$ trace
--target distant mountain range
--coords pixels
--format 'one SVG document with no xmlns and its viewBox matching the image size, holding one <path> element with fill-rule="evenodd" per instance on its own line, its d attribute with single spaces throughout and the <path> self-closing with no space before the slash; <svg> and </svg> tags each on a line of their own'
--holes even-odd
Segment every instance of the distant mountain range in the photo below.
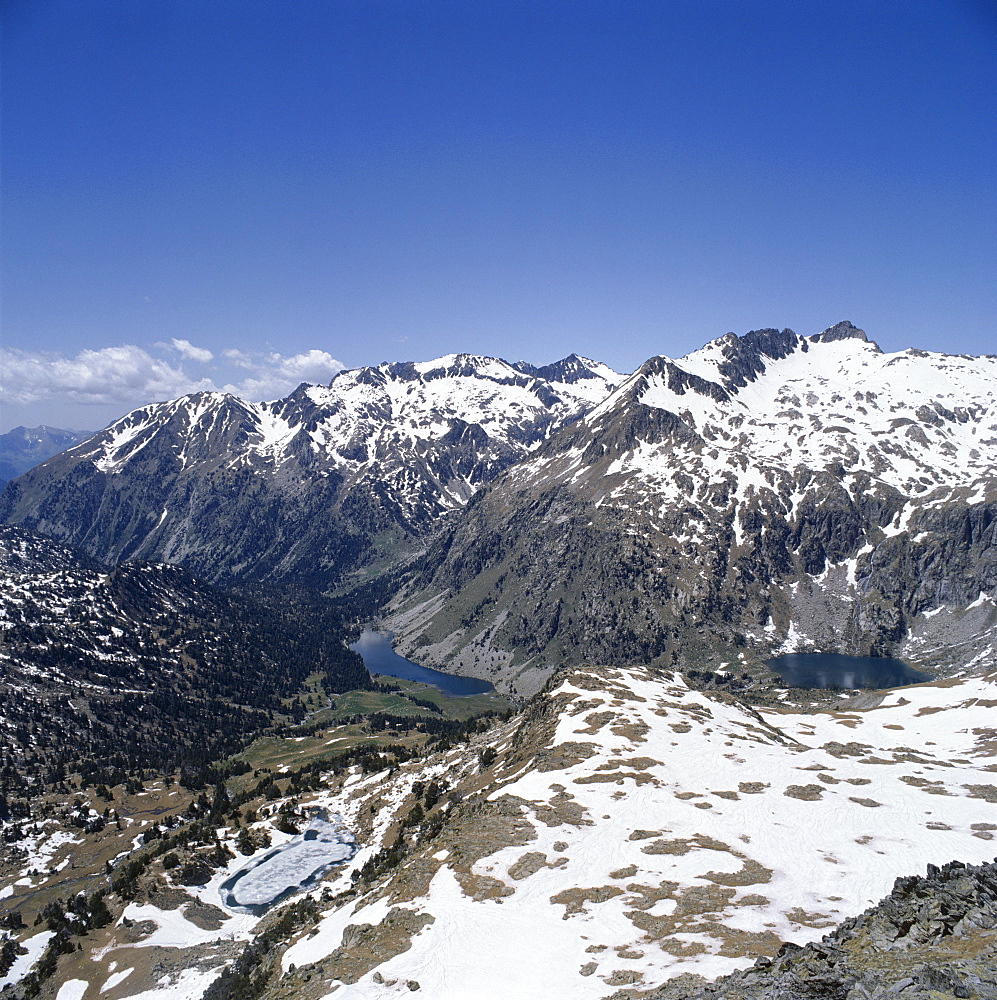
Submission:
<svg viewBox="0 0 997 1000">
<path fill-rule="evenodd" d="M 136 558 L 175 563 L 216 584 L 261 579 L 348 590 L 365 581 L 390 579 L 388 619 L 407 651 L 426 663 L 488 678 L 507 690 L 529 695 L 565 659 L 701 668 L 801 648 L 903 656 L 935 669 L 982 662 L 997 648 L 997 460 L 997 357 L 950 356 L 913 350 L 886 355 L 853 324 L 843 322 L 810 337 L 772 329 L 727 335 L 682 359 L 652 358 L 629 378 L 577 355 L 543 368 L 468 355 L 344 371 L 327 386 L 302 386 L 282 401 L 254 404 L 221 393 L 198 394 L 142 408 L 9 484 L 0 501 L 0 519 L 69 542 L 105 565 Z"/>
<path fill-rule="evenodd" d="M 0 435 L 0 490 L 10 480 L 58 453 L 91 437 L 94 432 L 67 430 L 41 425 L 32 429 L 20 426 Z"/>
</svg>

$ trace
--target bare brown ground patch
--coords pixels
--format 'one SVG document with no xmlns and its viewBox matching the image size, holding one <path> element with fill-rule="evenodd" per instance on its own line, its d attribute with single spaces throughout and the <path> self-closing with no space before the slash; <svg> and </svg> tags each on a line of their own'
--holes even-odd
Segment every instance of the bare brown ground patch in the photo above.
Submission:
<svg viewBox="0 0 997 1000">
<path fill-rule="evenodd" d="M 650 885 L 644 885 L 638 882 L 631 882 L 627 887 L 627 892 L 631 894 L 626 901 L 628 906 L 632 906 L 636 910 L 649 910 L 655 903 L 659 903 L 664 899 L 675 899 L 675 892 L 679 886 L 678 882 L 671 882 L 663 878 L 656 886 Z"/>
<path fill-rule="evenodd" d="M 646 742 L 647 735 L 650 731 L 650 727 L 642 721 L 631 721 L 618 723 L 610 727 L 610 731 L 616 736 L 627 739 L 635 743 L 639 743 Z"/>
<path fill-rule="evenodd" d="M 590 714 L 583 719 L 587 724 L 586 728 L 581 728 L 576 732 L 589 735 L 595 735 L 605 726 L 614 721 L 618 716 L 616 712 L 612 711 L 603 711 Z"/>
<path fill-rule="evenodd" d="M 636 772 L 616 771 L 599 773 L 575 778 L 572 783 L 580 784 L 603 783 L 616 783 L 621 784 L 628 779 L 633 781 L 638 786 L 649 785 L 660 786 L 660 781 L 645 772 Z"/>
<path fill-rule="evenodd" d="M 914 787 L 921 787 L 936 786 L 944 784 L 941 780 L 932 781 L 920 776 L 914 775 L 902 775 L 899 780 Z"/>
<path fill-rule="evenodd" d="M 742 866 L 740 870 L 732 873 L 722 872 L 709 872 L 699 877 L 709 879 L 718 885 L 731 886 L 744 886 L 769 883 L 773 875 L 773 871 L 764 867 L 754 859 L 743 856 L 738 852 L 730 851 L 741 860 Z"/>
<path fill-rule="evenodd" d="M 610 976 L 604 978 L 604 982 L 609 986 L 637 984 L 643 982 L 644 978 L 644 973 L 634 970 L 614 970 Z"/>
<path fill-rule="evenodd" d="M 580 714 L 585 711 L 591 711 L 605 704 L 604 698 L 595 698 L 593 699 L 579 699 L 575 700 L 567 714 L 571 716 L 575 716 Z"/>
<path fill-rule="evenodd" d="M 632 758 L 612 758 L 608 761 L 600 765 L 596 770 L 603 771 L 615 770 L 624 767 L 628 767 L 634 770 L 647 770 L 656 766 L 662 766 L 662 762 L 648 757 L 634 757 Z"/>
<path fill-rule="evenodd" d="M 435 920 L 432 915 L 398 907 L 389 911 L 379 924 L 352 924 L 345 927 L 341 946 L 320 962 L 307 968 L 318 973 L 324 981 L 339 980 L 347 984 L 354 984 L 367 973 L 394 957 L 411 949 L 412 938 Z"/>
<path fill-rule="evenodd" d="M 508 868 L 508 873 L 512 879 L 519 881 L 531 876 L 543 868 L 547 867 L 546 854 L 536 851 L 532 851 L 524 854 Z"/>
<path fill-rule="evenodd" d="M 851 742 L 844 744 L 835 741 L 831 741 L 820 748 L 836 758 L 843 759 L 850 757 L 862 757 L 872 748 L 868 745 Z"/>
<path fill-rule="evenodd" d="M 836 926 L 837 920 L 824 913 L 808 912 L 797 906 L 792 909 L 784 912 L 785 917 L 796 924 L 815 928 L 820 928 Z"/>
<path fill-rule="evenodd" d="M 595 755 L 597 751 L 596 745 L 589 742 L 566 742 L 542 751 L 537 755 L 535 767 L 539 772 L 546 772 L 565 769 L 581 763 Z"/>
<path fill-rule="evenodd" d="M 754 781 L 748 782 L 740 782 L 738 786 L 739 791 L 743 794 L 759 794 L 763 792 L 770 786 L 766 783 Z"/>
<path fill-rule="evenodd" d="M 640 849 L 642 853 L 650 855 L 662 855 L 683 856 L 695 848 L 689 839 L 678 839 L 672 840 L 658 839 Z"/>
<path fill-rule="evenodd" d="M 563 825 L 581 826 L 592 825 L 592 821 L 586 817 L 586 810 L 570 793 L 566 792 L 562 785 L 550 786 L 556 790 L 556 794 L 546 803 L 533 804 L 532 807 L 538 819 L 549 827 L 555 827 Z"/>
<path fill-rule="evenodd" d="M 784 796 L 806 801 L 819 801 L 825 789 L 820 785 L 816 784 L 798 785 L 792 784 L 787 786 L 783 793 Z"/>
<path fill-rule="evenodd" d="M 557 905 L 565 905 L 564 920 L 572 915 L 588 913 L 587 904 L 598 904 L 623 894 L 623 890 L 616 886 L 602 886 L 598 887 L 576 888 L 568 889 L 550 897 L 550 903 Z"/>
<path fill-rule="evenodd" d="M 610 872 L 609 877 L 616 879 L 624 879 L 631 878 L 638 873 L 638 869 L 636 865 L 631 864 L 627 866 Z"/>
</svg>

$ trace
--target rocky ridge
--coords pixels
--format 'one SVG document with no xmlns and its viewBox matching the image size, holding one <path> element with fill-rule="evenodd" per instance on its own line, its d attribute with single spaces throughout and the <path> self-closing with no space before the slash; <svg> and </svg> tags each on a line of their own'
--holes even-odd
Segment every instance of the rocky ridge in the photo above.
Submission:
<svg viewBox="0 0 997 1000">
<path fill-rule="evenodd" d="M 772 958 L 760 958 L 752 968 L 691 991 L 679 981 L 651 991 L 617 993 L 618 1000 L 637 996 L 653 1000 L 798 1000 L 884 1000 L 896 997 L 912 1000 L 946 997 L 994 1000 L 997 990 L 997 862 L 973 866 L 955 860 L 939 868 L 928 864 L 926 876 L 898 877 L 889 896 L 860 915 L 843 922 L 834 932 L 802 947 L 786 943 Z"/>
<path fill-rule="evenodd" d="M 0 518 L 72 544 L 109 566 L 132 558 L 179 564 L 209 581 L 286 580 L 326 587 L 357 566 L 378 561 L 386 550 L 389 562 L 433 528 L 441 515 L 462 506 L 476 489 L 600 401 L 622 378 L 604 365 L 573 356 L 543 368 L 458 353 L 425 363 L 394 363 L 340 372 L 328 386 L 302 385 L 285 399 L 256 404 L 221 393 L 200 393 L 137 409 L 80 445 L 26 473 L 9 486 L 0 501 Z"/>
<path fill-rule="evenodd" d="M 610 663 L 646 662 L 697 668 L 800 649 L 905 656 L 930 668 L 986 665 L 995 656 L 997 545 L 997 357 L 953 357 L 912 350 L 887 355 L 848 322 L 807 338 L 784 329 L 726 336 L 679 361 L 653 357 L 603 402 L 485 487 L 433 543 L 389 619 L 404 652 L 427 663 L 487 678 L 523 694 L 537 689 L 554 666 L 569 656 Z"/>
</svg>

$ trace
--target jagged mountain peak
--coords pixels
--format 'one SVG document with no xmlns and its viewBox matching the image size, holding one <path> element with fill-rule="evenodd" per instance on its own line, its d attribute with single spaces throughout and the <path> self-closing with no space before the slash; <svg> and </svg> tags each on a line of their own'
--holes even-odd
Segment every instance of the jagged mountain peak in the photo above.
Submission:
<svg viewBox="0 0 997 1000">
<path fill-rule="evenodd" d="M 881 352 L 877 344 L 869 339 L 865 331 L 854 326 L 851 322 L 846 320 L 838 323 L 817 334 L 812 335 L 809 340 L 814 343 L 827 343 L 844 340 L 857 340 L 871 344 L 876 350 Z"/>
<path fill-rule="evenodd" d="M 839 324 L 817 342 L 788 331 L 763 330 L 741 338 L 723 338 L 681 359 L 651 358 L 602 403 L 496 479 L 441 548 L 420 578 L 422 607 L 409 630 L 406 599 L 396 625 L 409 653 L 433 665 L 473 671 L 486 653 L 507 659 L 491 679 L 526 692 L 543 682 L 547 668 L 566 650 L 612 663 L 650 655 L 687 655 L 707 621 L 737 622 L 728 642 L 793 652 L 806 637 L 807 648 L 859 653 L 900 652 L 914 630 L 923 628 L 922 649 L 934 648 L 933 628 L 949 627 L 946 617 L 918 619 L 947 605 L 964 607 L 997 585 L 993 507 L 997 499 L 997 359 L 957 357 L 910 351 L 885 354 L 852 324 Z M 992 656 L 992 621 L 952 625 L 981 641 L 966 658 Z M 482 589 L 493 579 L 503 580 L 504 597 L 481 607 Z M 546 604 L 537 605 L 535 594 L 559 595 Z M 532 554 L 543 550 L 543 567 Z M 553 539 L 549 523 L 561 525 Z"/>
<path fill-rule="evenodd" d="M 409 540 L 427 532 L 440 516 L 463 505 L 475 490 L 583 414 L 622 380 L 606 366 L 573 358 L 529 373 L 502 360 L 464 353 L 421 362 L 386 363 L 339 372 L 328 385 L 301 385 L 286 398 L 255 404 L 225 393 L 202 392 L 139 408 L 88 441 L 20 480 L 2 502 L 2 517 L 77 544 L 99 559 L 145 558 L 181 563 L 212 580 L 227 579 L 229 574 L 327 581 L 365 558 L 373 538 L 387 531 Z"/>
</svg>

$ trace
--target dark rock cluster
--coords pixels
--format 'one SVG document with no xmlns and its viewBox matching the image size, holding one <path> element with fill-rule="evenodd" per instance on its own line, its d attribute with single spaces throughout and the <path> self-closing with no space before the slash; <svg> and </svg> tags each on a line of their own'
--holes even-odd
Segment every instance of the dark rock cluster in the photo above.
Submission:
<svg viewBox="0 0 997 1000">
<path fill-rule="evenodd" d="M 874 907 L 846 921 L 820 941 L 802 947 L 787 942 L 773 958 L 760 958 L 752 968 L 711 983 L 695 986 L 677 981 L 638 995 L 653 1000 L 833 1000 L 936 1000 L 943 997 L 997 999 L 997 862 L 971 867 L 955 860 L 939 868 L 928 864 L 926 876 L 898 877 L 890 894 Z"/>
</svg>

